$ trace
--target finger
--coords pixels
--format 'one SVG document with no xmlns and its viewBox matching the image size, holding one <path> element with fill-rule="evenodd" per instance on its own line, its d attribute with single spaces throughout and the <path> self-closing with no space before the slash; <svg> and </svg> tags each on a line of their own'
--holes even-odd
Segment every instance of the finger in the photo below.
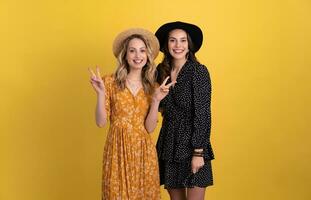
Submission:
<svg viewBox="0 0 311 200">
<path fill-rule="evenodd" d="M 91 79 L 92 82 L 97 84 L 101 83 L 99 81 L 95 79 Z"/>
<path fill-rule="evenodd" d="M 164 87 L 163 86 L 162 91 L 169 91 L 171 89 L 168 87 Z"/>
<path fill-rule="evenodd" d="M 162 92 L 166 91 L 170 91 L 168 90 L 170 89 L 164 86 L 162 87 L 160 87 L 160 91 Z"/>
<path fill-rule="evenodd" d="M 96 69 L 98 78 L 101 78 L 100 70 L 99 66 L 96 66 Z"/>
<path fill-rule="evenodd" d="M 100 77 L 95 76 L 91 76 L 91 79 L 97 81 L 103 82 L 103 79 Z"/>
<path fill-rule="evenodd" d="M 95 84 L 100 85 L 102 85 L 104 88 L 104 85 L 102 81 L 98 80 L 92 80 Z"/>
<path fill-rule="evenodd" d="M 91 79 L 90 80 L 95 83 L 98 84 L 100 84 L 102 82 L 95 77 L 91 77 Z"/>
<path fill-rule="evenodd" d="M 97 84 L 95 82 L 91 81 L 90 80 L 90 84 L 94 87 L 96 87 Z"/>
<path fill-rule="evenodd" d="M 169 78 L 169 77 L 170 76 L 166 77 L 162 84 L 161 85 L 161 86 L 165 86 L 165 85 Z"/>
<path fill-rule="evenodd" d="M 162 89 L 167 89 L 171 88 L 167 85 L 165 86 L 163 86 Z"/>
<path fill-rule="evenodd" d="M 91 76 L 96 76 L 92 69 L 90 68 L 88 68 L 89 73 L 90 71 Z"/>
<path fill-rule="evenodd" d="M 176 83 L 176 81 L 174 81 L 164 86 L 170 88 L 172 85 Z"/>
</svg>

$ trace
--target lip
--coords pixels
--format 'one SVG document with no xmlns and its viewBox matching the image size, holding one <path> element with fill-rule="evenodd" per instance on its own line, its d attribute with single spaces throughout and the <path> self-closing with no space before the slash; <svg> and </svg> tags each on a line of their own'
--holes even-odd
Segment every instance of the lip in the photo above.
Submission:
<svg viewBox="0 0 311 200">
<path fill-rule="evenodd" d="M 135 59 L 134 58 L 133 63 L 137 64 L 141 64 L 143 61 L 143 59 Z"/>
<path fill-rule="evenodd" d="M 173 52 L 179 54 L 179 53 L 183 53 L 184 51 L 184 49 L 173 49 Z"/>
</svg>

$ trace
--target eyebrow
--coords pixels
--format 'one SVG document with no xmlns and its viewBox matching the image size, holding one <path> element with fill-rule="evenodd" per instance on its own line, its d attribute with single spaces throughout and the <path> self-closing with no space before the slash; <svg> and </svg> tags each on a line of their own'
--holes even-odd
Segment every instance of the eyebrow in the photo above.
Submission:
<svg viewBox="0 0 311 200">
<path fill-rule="evenodd" d="M 169 35 L 169 39 L 177 39 L 177 38 L 170 36 Z M 182 37 L 179 39 L 187 39 L 187 37 Z"/>
<path fill-rule="evenodd" d="M 141 47 L 138 49 L 146 49 L 148 47 Z M 127 47 L 130 49 L 137 49 L 134 47 Z"/>
</svg>

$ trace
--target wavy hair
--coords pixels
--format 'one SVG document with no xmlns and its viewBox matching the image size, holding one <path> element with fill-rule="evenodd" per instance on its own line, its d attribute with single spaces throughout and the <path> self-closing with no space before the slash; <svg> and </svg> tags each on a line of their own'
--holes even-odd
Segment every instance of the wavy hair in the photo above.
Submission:
<svg viewBox="0 0 311 200">
<path fill-rule="evenodd" d="M 130 68 L 127 61 L 126 60 L 127 48 L 128 50 L 129 43 L 132 39 L 136 38 L 142 40 L 146 46 L 147 60 L 147 61 L 146 65 L 142 68 L 142 72 L 141 75 L 143 88 L 145 93 L 150 94 L 152 94 L 154 90 L 155 77 L 155 73 L 156 69 L 153 57 L 152 56 L 152 52 L 151 48 L 149 44 L 143 35 L 137 34 L 133 34 L 126 39 L 124 40 L 121 51 L 117 57 L 118 65 L 114 75 L 117 85 L 121 90 L 125 89 L 126 85 L 126 78 L 129 72 L 130 72 Z"/>
<path fill-rule="evenodd" d="M 170 76 L 170 73 L 172 69 L 172 62 L 173 58 L 170 54 L 168 48 L 168 43 L 169 33 L 166 38 L 164 43 L 163 52 L 164 56 L 162 61 L 157 67 L 157 72 L 156 79 L 159 84 L 163 84 L 162 83 L 167 76 Z M 190 36 L 186 31 L 187 36 L 188 44 L 189 51 L 186 56 L 187 60 L 193 61 L 194 62 L 198 62 L 197 58 L 196 58 L 194 49 L 194 45 Z"/>
</svg>

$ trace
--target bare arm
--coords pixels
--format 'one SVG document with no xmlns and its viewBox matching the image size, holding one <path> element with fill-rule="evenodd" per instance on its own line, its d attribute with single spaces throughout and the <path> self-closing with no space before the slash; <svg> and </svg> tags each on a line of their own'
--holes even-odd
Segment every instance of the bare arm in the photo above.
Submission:
<svg viewBox="0 0 311 200">
<path fill-rule="evenodd" d="M 100 74 L 99 67 L 96 67 L 96 69 L 97 73 L 95 74 L 90 68 L 89 70 L 91 74 L 90 82 L 97 95 L 97 101 L 96 105 L 95 114 L 96 123 L 98 127 L 103 127 L 106 125 L 107 121 L 107 112 L 105 106 L 106 102 L 105 91 L 105 87 L 103 81 Z"/>
<path fill-rule="evenodd" d="M 168 94 L 169 90 L 169 89 L 176 81 L 170 83 L 166 85 L 165 85 L 169 77 L 167 77 L 160 86 L 161 87 L 156 88 L 156 89 L 153 95 L 152 100 L 151 106 L 150 106 L 148 115 L 147 116 L 145 122 L 145 127 L 148 133 L 149 133 L 153 132 L 157 125 L 158 117 L 158 112 L 160 101 Z"/>
<path fill-rule="evenodd" d="M 107 115 L 105 105 L 105 94 L 97 94 L 97 100 L 95 112 L 95 117 L 97 126 L 102 128 L 103 127 L 106 125 L 107 121 Z"/>
<path fill-rule="evenodd" d="M 145 121 L 145 126 L 148 133 L 149 133 L 153 132 L 157 125 L 158 117 L 158 110 L 160 102 L 160 101 L 154 98 L 153 97 L 152 102 L 149 111 L 149 112 Z"/>
</svg>

